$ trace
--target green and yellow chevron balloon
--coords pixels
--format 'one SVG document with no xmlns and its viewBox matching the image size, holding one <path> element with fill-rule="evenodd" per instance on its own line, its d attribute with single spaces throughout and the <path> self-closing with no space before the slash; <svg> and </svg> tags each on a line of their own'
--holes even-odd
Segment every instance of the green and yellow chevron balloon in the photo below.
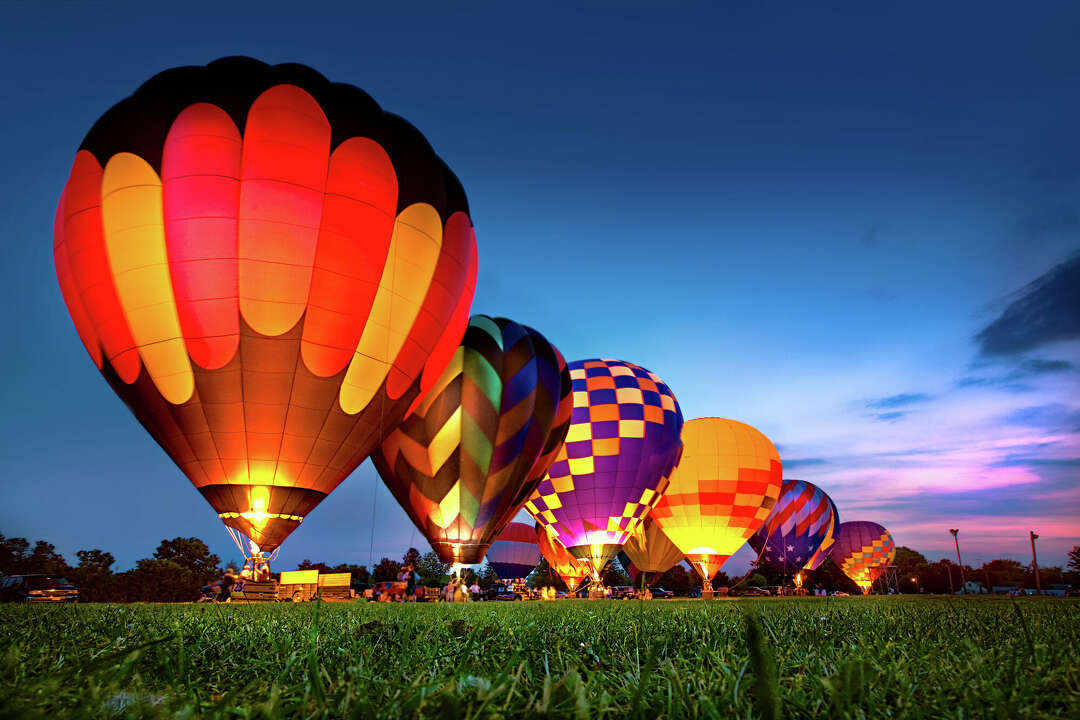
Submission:
<svg viewBox="0 0 1080 720">
<path fill-rule="evenodd" d="M 463 340 L 443 374 L 416 408 L 382 443 L 372 457 L 381 478 L 444 563 L 480 563 L 492 541 L 513 518 L 542 479 L 563 442 L 569 425 L 571 382 L 564 357 L 539 332 L 507 319 L 478 315 L 471 318 Z"/>
</svg>

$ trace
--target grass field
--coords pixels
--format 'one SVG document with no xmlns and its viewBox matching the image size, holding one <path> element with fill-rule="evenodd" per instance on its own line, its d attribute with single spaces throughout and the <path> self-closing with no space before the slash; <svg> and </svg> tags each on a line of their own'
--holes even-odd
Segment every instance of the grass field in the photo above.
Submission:
<svg viewBox="0 0 1080 720">
<path fill-rule="evenodd" d="M 167 717 L 171 718 L 398 717 L 803 717 L 858 718 L 1080 717 L 1080 602 L 1032 598 L 873 597 L 832 599 L 757 599 L 700 601 L 425 604 L 167 605 L 0 606 L 0 717 Z"/>
</svg>

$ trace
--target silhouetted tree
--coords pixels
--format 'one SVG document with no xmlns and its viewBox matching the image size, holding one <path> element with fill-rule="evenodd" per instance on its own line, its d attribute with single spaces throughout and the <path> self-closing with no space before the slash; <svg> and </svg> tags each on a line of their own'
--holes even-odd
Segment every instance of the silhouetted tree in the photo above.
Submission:
<svg viewBox="0 0 1080 720">
<path fill-rule="evenodd" d="M 861 594 L 861 589 L 836 566 L 831 559 L 827 558 L 818 569 L 807 573 L 807 578 L 803 586 L 809 589 L 820 588 L 829 592 L 842 591 L 852 594 Z"/>
<path fill-rule="evenodd" d="M 485 561 L 481 568 L 478 583 L 482 590 L 488 590 L 494 585 L 499 582 L 499 578 L 489 564 Z"/>
<path fill-rule="evenodd" d="M 69 570 L 69 579 L 78 587 L 80 600 L 86 602 L 103 602 L 120 600 L 117 579 L 111 568 L 114 562 L 113 554 L 96 549 L 91 550 L 81 550 L 76 553 L 79 560 L 78 566 Z"/>
<path fill-rule="evenodd" d="M 401 568 L 400 563 L 384 557 L 379 562 L 374 568 L 372 572 L 372 578 L 374 582 L 387 581 L 391 581 L 396 580 Z"/>
<path fill-rule="evenodd" d="M 33 549 L 25 560 L 23 572 L 28 573 L 63 575 L 70 569 L 64 557 L 56 552 L 54 545 L 40 539 L 35 544 Z"/>
<path fill-rule="evenodd" d="M 316 570 L 322 573 L 330 572 L 329 566 L 321 562 L 313 562 L 309 559 L 305 559 L 297 566 L 297 570 Z"/>
<path fill-rule="evenodd" d="M 605 569 L 602 578 L 603 585 L 607 587 L 630 585 L 630 579 L 617 558 L 613 558 Z"/>
<path fill-rule="evenodd" d="M 0 572 L 9 575 L 23 573 L 27 557 L 29 553 L 29 543 L 27 539 L 19 537 L 7 538 L 0 533 Z"/>
<path fill-rule="evenodd" d="M 651 585 L 655 587 L 659 587 L 669 590 L 678 595 L 686 595 L 692 587 L 699 584 L 696 575 L 692 577 L 681 562 L 656 579 Z"/>
<path fill-rule="evenodd" d="M 139 559 L 134 569 L 122 574 L 121 581 L 124 597 L 127 601 L 162 602 L 177 602 L 192 601 L 198 598 L 200 587 L 205 583 L 201 581 L 194 571 L 174 561 L 157 558 Z"/>
<path fill-rule="evenodd" d="M 410 565 L 416 568 L 421 559 L 421 553 L 416 548 L 410 547 L 403 556 L 402 565 Z"/>
<path fill-rule="evenodd" d="M 727 575 L 727 573 L 721 570 L 717 572 L 712 579 L 711 582 L 714 588 L 729 587 L 733 584 L 733 580 Z"/>
<path fill-rule="evenodd" d="M 440 587 L 445 586 L 448 581 L 448 573 L 450 566 L 442 563 L 437 554 L 433 552 L 428 552 L 419 558 L 415 566 L 417 574 L 419 575 L 421 584 L 427 587 Z"/>
<path fill-rule="evenodd" d="M 187 538 L 178 537 L 171 540 L 162 540 L 154 554 L 154 559 L 171 562 L 190 571 L 196 579 L 200 586 L 219 578 L 221 574 L 219 556 L 211 553 L 207 545 L 198 538 L 191 537 Z"/>
</svg>

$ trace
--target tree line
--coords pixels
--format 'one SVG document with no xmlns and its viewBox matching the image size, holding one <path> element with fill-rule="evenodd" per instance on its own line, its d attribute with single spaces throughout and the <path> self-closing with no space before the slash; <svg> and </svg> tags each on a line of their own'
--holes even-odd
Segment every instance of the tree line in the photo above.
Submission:
<svg viewBox="0 0 1080 720">
<path fill-rule="evenodd" d="M 46 574 L 63 576 L 78 586 L 81 599 L 88 602 L 182 602 L 197 599 L 201 587 L 229 572 L 238 573 L 236 566 L 222 567 L 222 562 L 200 538 L 177 538 L 162 540 L 151 557 L 138 560 L 130 570 L 114 572 L 115 557 L 100 549 L 78 550 L 76 564 L 71 566 L 52 544 L 40 539 L 32 545 L 26 538 L 0 536 L 0 574 Z M 351 573 L 353 586 L 360 590 L 378 582 L 397 580 L 404 565 L 413 566 L 423 586 L 442 587 L 450 580 L 450 566 L 442 563 L 434 552 L 422 553 L 410 547 L 399 561 L 384 557 L 372 567 L 345 563 L 333 565 L 304 559 L 296 569 Z M 895 552 L 896 586 L 900 592 L 950 593 L 961 589 L 960 566 L 946 559 L 931 563 L 918 551 L 902 546 Z M 1014 560 L 996 559 L 977 567 L 964 565 L 963 578 L 987 586 L 1035 587 L 1033 569 Z M 793 579 L 758 561 L 752 565 L 747 577 L 731 577 L 721 570 L 712 580 L 713 587 L 731 586 L 740 580 L 744 586 L 790 585 Z M 860 591 L 829 559 L 817 570 L 804 573 L 803 586 L 810 589 L 841 590 L 854 594 Z M 1080 545 L 1070 550 L 1067 568 L 1052 566 L 1039 568 L 1043 588 L 1056 584 L 1080 585 Z M 681 562 L 658 578 L 648 577 L 648 583 L 682 595 L 701 583 Z M 567 590 L 565 585 L 543 558 L 529 577 L 529 584 Z M 475 582 L 485 591 L 500 580 L 486 562 L 478 569 L 464 568 L 461 573 L 469 586 Z M 602 579 L 606 586 L 631 585 L 631 579 L 617 560 L 612 561 Z"/>
</svg>

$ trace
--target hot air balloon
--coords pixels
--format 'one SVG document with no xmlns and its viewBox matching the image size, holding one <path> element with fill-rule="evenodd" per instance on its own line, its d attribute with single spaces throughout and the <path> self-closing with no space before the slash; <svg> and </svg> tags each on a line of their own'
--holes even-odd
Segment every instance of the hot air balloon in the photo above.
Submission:
<svg viewBox="0 0 1080 720">
<path fill-rule="evenodd" d="M 631 535 L 622 547 L 619 558 L 635 584 L 640 573 L 644 572 L 649 577 L 654 578 L 665 573 L 684 559 L 684 554 L 663 532 L 651 516 L 646 518 L 638 532 Z"/>
<path fill-rule="evenodd" d="M 589 560 L 596 578 L 659 499 L 680 456 L 681 411 L 670 389 L 656 375 L 632 363 L 603 359 L 577 361 L 569 365 L 573 386 L 573 412 L 566 440 L 547 475 L 525 506 L 530 514 L 556 536 L 573 556 Z"/>
<path fill-rule="evenodd" d="M 862 521 L 840 523 L 834 544 L 829 552 L 829 556 L 835 564 L 867 594 L 874 581 L 883 573 L 895 556 L 895 546 L 891 534 L 882 526 L 872 522 Z"/>
<path fill-rule="evenodd" d="M 588 561 L 577 558 L 570 554 L 558 539 L 552 536 L 550 532 L 538 522 L 535 526 L 535 536 L 537 545 L 552 571 L 559 575 L 567 587 L 570 593 L 574 593 L 583 580 L 591 575 L 592 571 Z"/>
<path fill-rule="evenodd" d="M 412 414 L 387 436 L 372 457 L 380 476 L 444 563 L 480 563 L 492 541 L 513 518 L 540 481 L 565 437 L 570 418 L 570 377 L 561 354 L 539 332 L 506 319 L 476 315 L 470 320 L 465 336 L 442 376 Z"/>
<path fill-rule="evenodd" d="M 519 522 L 511 522 L 498 536 L 487 551 L 487 562 L 498 577 L 504 580 L 511 580 L 527 577 L 540 561 L 542 555 L 537 543 L 537 537 L 533 525 Z"/>
<path fill-rule="evenodd" d="M 797 574 L 802 568 L 807 568 L 819 553 L 825 540 L 832 542 L 830 535 L 832 529 L 838 522 L 838 514 L 832 501 L 817 485 L 799 480 L 784 480 L 779 497 L 766 521 L 748 541 L 750 545 L 769 566 L 785 574 Z"/>
<path fill-rule="evenodd" d="M 417 130 L 353 86 L 330 82 L 310 68 L 292 64 L 272 66 L 247 58 L 227 58 L 202 66 L 163 71 L 101 116 L 81 144 L 57 210 L 53 237 L 58 284 L 86 351 L 112 387 L 229 527 L 251 540 L 257 558 L 273 550 L 369 454 L 420 393 L 432 387 L 453 354 L 467 323 L 476 277 L 475 239 L 462 186 Z"/>
<path fill-rule="evenodd" d="M 687 421 L 682 431 L 683 457 L 664 494 L 651 516 L 672 542 L 685 554 L 687 559 L 703 579 L 703 592 L 711 592 L 711 579 L 728 559 L 763 523 L 776 502 L 782 483 L 782 469 L 779 454 L 768 438 L 751 426 L 732 420 L 713 418 L 703 418 Z"/>
</svg>

